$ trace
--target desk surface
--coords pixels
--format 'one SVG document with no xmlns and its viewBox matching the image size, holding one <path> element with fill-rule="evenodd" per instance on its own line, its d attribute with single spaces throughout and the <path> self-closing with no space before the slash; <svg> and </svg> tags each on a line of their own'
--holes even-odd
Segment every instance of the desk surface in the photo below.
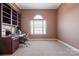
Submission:
<svg viewBox="0 0 79 59">
<path fill-rule="evenodd" d="M 18 34 L 20 35 L 16 35 L 4 36 L 2 38 L 12 37 L 13 38 L 18 37 L 22 37 L 26 35 L 27 34 Z"/>
</svg>

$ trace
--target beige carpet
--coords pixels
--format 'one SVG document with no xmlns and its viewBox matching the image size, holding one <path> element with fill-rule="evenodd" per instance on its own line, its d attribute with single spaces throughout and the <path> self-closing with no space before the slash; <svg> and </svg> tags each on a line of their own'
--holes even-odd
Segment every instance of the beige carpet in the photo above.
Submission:
<svg viewBox="0 0 79 59">
<path fill-rule="evenodd" d="M 13 52 L 12 56 L 79 56 L 79 53 L 73 50 L 62 44 L 57 41 L 29 41 L 30 45 L 28 47 L 22 46 L 20 46 L 18 50 L 14 53 Z"/>
</svg>

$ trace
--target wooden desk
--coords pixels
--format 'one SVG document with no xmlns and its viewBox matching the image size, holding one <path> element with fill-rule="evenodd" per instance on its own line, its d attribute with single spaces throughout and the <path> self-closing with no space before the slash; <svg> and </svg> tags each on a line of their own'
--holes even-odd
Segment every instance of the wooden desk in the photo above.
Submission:
<svg viewBox="0 0 79 59">
<path fill-rule="evenodd" d="M 11 54 L 16 51 L 17 48 L 18 50 L 19 44 L 19 37 L 11 38 L 13 37 L 2 37 L 3 50 L 3 54 Z"/>
<path fill-rule="evenodd" d="M 27 34 L 19 34 L 21 35 L 16 35 L 12 37 L 13 36 L 8 36 L 2 37 L 2 44 L 3 50 L 3 54 L 11 54 L 15 52 L 19 47 L 19 38 L 25 36 Z"/>
</svg>

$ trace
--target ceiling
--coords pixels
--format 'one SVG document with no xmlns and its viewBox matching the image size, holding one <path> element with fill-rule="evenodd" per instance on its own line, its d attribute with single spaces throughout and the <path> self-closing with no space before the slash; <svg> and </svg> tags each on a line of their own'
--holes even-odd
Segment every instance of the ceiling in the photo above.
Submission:
<svg viewBox="0 0 79 59">
<path fill-rule="evenodd" d="M 60 3 L 16 3 L 17 6 L 21 9 L 55 9 L 59 7 Z"/>
</svg>

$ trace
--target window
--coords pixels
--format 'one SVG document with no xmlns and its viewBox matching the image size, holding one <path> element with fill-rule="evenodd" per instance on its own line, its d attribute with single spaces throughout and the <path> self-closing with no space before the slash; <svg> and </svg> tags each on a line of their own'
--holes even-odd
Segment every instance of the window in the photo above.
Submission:
<svg viewBox="0 0 79 59">
<path fill-rule="evenodd" d="M 33 34 L 46 34 L 47 27 L 46 29 L 46 27 L 47 23 L 46 25 L 46 20 L 45 20 L 41 17 L 43 16 L 37 15 L 34 17 L 35 18 L 31 20 L 30 23 L 30 33 Z"/>
</svg>

